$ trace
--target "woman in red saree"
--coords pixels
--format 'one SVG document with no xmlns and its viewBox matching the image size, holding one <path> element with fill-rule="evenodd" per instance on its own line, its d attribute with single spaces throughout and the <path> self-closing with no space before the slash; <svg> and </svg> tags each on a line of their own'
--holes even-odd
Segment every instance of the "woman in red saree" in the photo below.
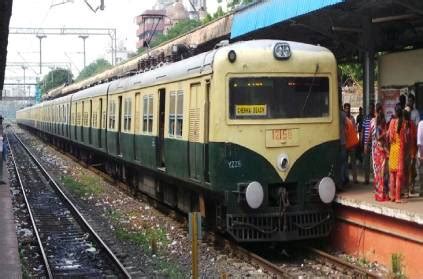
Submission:
<svg viewBox="0 0 423 279">
<path fill-rule="evenodd" d="M 406 122 L 403 117 L 403 114 L 401 106 L 397 105 L 395 109 L 396 118 L 392 119 L 389 126 L 388 133 L 388 138 L 390 143 L 389 158 L 389 165 L 390 179 L 389 183 L 390 195 L 390 200 L 396 202 L 401 202 L 401 189 L 404 185 L 406 169 L 405 168 L 405 160 L 406 152 L 408 151 L 407 146 L 408 142 Z"/>
<path fill-rule="evenodd" d="M 388 196 L 384 189 L 385 166 L 387 159 L 388 149 L 387 151 L 386 132 L 386 124 L 382 106 L 379 102 L 376 106 L 376 112 L 375 117 L 371 120 L 370 127 L 370 131 L 369 135 L 371 138 L 371 143 L 374 175 L 375 199 L 377 201 L 385 201 L 389 200 Z"/>
</svg>

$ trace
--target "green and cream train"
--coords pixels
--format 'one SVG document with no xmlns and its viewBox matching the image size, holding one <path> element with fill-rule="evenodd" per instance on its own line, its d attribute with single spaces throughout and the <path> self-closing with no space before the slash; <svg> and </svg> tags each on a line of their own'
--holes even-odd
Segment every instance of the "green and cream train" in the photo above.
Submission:
<svg viewBox="0 0 423 279">
<path fill-rule="evenodd" d="M 217 228 L 226 232 L 238 242 L 288 241 L 328 236 L 332 226 L 333 214 L 331 203 L 334 198 L 339 150 L 339 109 L 337 87 L 337 69 L 334 55 L 323 47 L 293 42 L 272 40 L 255 40 L 235 43 L 131 76 L 98 85 L 17 111 L 17 121 L 55 145 L 125 181 L 134 192 L 141 192 L 185 212 L 200 211 Z"/>
</svg>

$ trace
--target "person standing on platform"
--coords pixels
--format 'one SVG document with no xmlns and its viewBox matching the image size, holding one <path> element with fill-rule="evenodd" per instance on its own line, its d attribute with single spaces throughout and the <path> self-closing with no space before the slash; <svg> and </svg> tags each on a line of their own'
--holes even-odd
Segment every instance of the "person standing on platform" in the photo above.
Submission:
<svg viewBox="0 0 423 279">
<path fill-rule="evenodd" d="M 408 104 L 404 111 L 404 120 L 406 124 L 406 135 L 408 138 L 406 147 L 405 158 L 405 167 L 406 167 L 405 171 L 404 187 L 403 191 L 405 196 L 408 197 L 414 194 L 414 186 L 416 174 L 416 166 L 417 140 L 416 138 L 417 134 L 417 129 L 413 121 L 410 118 L 411 108 Z"/>
<path fill-rule="evenodd" d="M 345 125 L 346 119 L 347 118 L 345 113 L 343 109 L 341 107 L 340 116 L 340 176 L 342 187 L 341 189 L 347 185 L 349 181 L 348 168 L 348 159 L 346 145 L 346 129 Z"/>
<path fill-rule="evenodd" d="M 360 163 L 361 165 L 363 162 L 363 142 L 362 133 L 364 116 L 363 113 L 363 108 L 361 107 L 359 107 L 359 112 L 357 116 L 356 117 L 356 125 L 359 138 L 359 145 L 356 149 L 356 157 Z"/>
<path fill-rule="evenodd" d="M 419 176 L 420 192 L 420 196 L 423 196 L 423 120 L 421 120 L 418 125 L 417 132 L 417 144 L 418 150 L 419 168 Z"/>
<path fill-rule="evenodd" d="M 365 184 L 369 184 L 370 172 L 370 163 L 371 157 L 370 159 L 371 152 L 369 152 L 372 146 L 371 129 L 371 122 L 372 120 L 375 116 L 375 107 L 373 103 L 371 103 L 369 107 L 369 114 L 364 118 L 362 126 L 361 140 L 363 140 L 359 142 L 363 145 L 364 156 L 363 154 L 363 165 L 364 177 L 365 181 L 364 182 Z"/>
<path fill-rule="evenodd" d="M 0 165 L 0 184 L 5 184 L 3 176 L 3 161 L 7 160 L 6 159 L 5 156 L 5 152 L 4 148 L 5 144 L 5 139 L 3 136 L 3 118 L 1 114 L 0 116 L 0 150 L 1 154 Z"/>
<path fill-rule="evenodd" d="M 348 157 L 348 160 L 351 166 L 351 168 L 353 179 L 353 183 L 358 183 L 357 178 L 356 155 L 356 149 L 358 144 L 357 129 L 356 131 L 355 121 L 351 114 L 351 106 L 349 103 L 345 103 L 343 107 L 344 107 L 344 111 L 346 115 L 346 141 L 346 145 Z"/>
<path fill-rule="evenodd" d="M 390 200 L 396 202 L 401 202 L 401 189 L 403 186 L 404 181 L 405 163 L 405 157 L 407 141 L 406 130 L 405 122 L 403 116 L 403 111 L 400 105 L 396 105 L 395 110 L 395 114 L 396 118 L 392 119 L 389 126 L 388 133 L 388 138 L 390 143 L 389 158 L 389 165 L 390 179 L 389 183 L 390 195 Z"/>
<path fill-rule="evenodd" d="M 414 122 L 415 126 L 416 127 L 417 127 L 420 121 L 420 116 L 419 112 L 415 107 L 415 96 L 410 94 L 408 98 L 408 103 L 407 105 L 410 109 L 410 119 Z"/>
<path fill-rule="evenodd" d="M 373 117 L 370 123 L 369 133 L 368 137 L 366 141 L 371 143 L 371 152 L 373 160 L 374 181 L 375 193 L 375 201 L 388 201 L 388 192 L 385 187 L 385 167 L 387 159 L 388 149 L 387 151 L 386 132 L 386 125 L 385 118 L 382 105 L 379 102 L 376 106 L 376 112 L 375 117 Z M 369 154 L 368 145 L 365 145 L 365 154 Z"/>
</svg>

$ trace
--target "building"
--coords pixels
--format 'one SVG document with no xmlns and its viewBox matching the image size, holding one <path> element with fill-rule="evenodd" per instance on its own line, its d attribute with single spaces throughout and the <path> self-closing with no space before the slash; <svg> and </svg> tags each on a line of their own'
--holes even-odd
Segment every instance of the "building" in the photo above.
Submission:
<svg viewBox="0 0 423 279">
<path fill-rule="evenodd" d="M 171 1 L 161 0 L 156 3 L 153 7 L 160 7 L 163 9 L 158 9 L 146 10 L 140 15 L 136 17 L 136 21 L 138 28 L 136 33 L 138 38 L 137 44 L 137 48 L 148 47 L 157 35 L 162 34 L 166 34 L 167 30 L 179 22 L 186 19 L 190 18 L 190 14 L 181 2 L 177 0 L 175 1 Z"/>
</svg>

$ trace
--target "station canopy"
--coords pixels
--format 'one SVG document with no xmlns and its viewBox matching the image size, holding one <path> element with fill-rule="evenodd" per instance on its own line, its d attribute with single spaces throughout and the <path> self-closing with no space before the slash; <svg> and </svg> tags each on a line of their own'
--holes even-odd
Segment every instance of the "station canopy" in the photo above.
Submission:
<svg viewBox="0 0 423 279">
<path fill-rule="evenodd" d="M 359 53 L 367 51 L 376 52 L 393 51 L 423 47 L 423 1 L 418 0 L 288 0 L 272 0 L 268 1 L 259 1 L 238 11 L 234 15 L 231 31 L 231 41 L 240 40 L 274 38 L 322 45 L 332 50 L 340 61 L 359 57 Z"/>
</svg>

